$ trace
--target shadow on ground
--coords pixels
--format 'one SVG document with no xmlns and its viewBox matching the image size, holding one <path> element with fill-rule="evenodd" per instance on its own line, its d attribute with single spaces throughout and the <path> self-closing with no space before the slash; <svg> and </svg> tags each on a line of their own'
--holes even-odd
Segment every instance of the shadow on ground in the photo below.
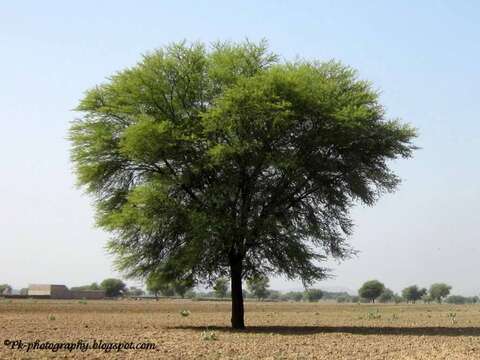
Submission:
<svg viewBox="0 0 480 360">
<path fill-rule="evenodd" d="M 234 330 L 229 327 L 208 326 L 208 330 L 214 330 L 224 332 L 238 332 L 254 334 L 268 334 L 291 335 L 302 335 L 328 333 L 344 333 L 360 335 L 397 335 L 420 336 L 480 336 L 480 327 L 372 327 L 350 326 L 342 326 L 338 327 L 334 326 L 251 326 L 244 330 Z M 169 328 L 174 329 L 178 329 L 204 331 L 207 328 L 204 326 L 178 326 Z"/>
</svg>

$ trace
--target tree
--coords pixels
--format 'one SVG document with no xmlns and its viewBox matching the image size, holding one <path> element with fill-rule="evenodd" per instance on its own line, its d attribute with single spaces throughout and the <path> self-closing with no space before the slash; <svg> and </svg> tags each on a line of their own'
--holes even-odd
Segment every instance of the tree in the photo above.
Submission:
<svg viewBox="0 0 480 360">
<path fill-rule="evenodd" d="M 371 301 L 374 303 L 376 298 L 380 296 L 384 290 L 385 288 L 384 284 L 380 282 L 377 280 L 372 280 L 365 282 L 359 290 L 358 292 L 360 297 Z"/>
<path fill-rule="evenodd" d="M 173 288 L 175 293 L 183 298 L 184 298 L 186 293 L 194 288 L 192 281 L 187 279 L 182 279 L 173 282 Z"/>
<path fill-rule="evenodd" d="M 217 297 L 221 298 L 225 298 L 227 294 L 228 290 L 228 279 L 224 278 L 220 278 L 218 279 L 217 279 L 213 287 L 214 292 Z"/>
<path fill-rule="evenodd" d="M 429 292 L 431 298 L 439 303 L 441 303 L 443 298 L 444 298 L 449 295 L 451 288 L 452 287 L 444 283 L 436 283 L 431 285 Z"/>
<path fill-rule="evenodd" d="M 160 292 L 164 296 L 174 296 L 175 292 L 174 286 L 172 280 L 168 278 L 165 274 L 159 271 L 155 271 L 157 272 L 152 272 L 147 276 L 146 281 L 146 287 L 148 292 L 154 295 L 157 300 Z"/>
<path fill-rule="evenodd" d="M 274 290 L 268 290 L 266 293 L 268 299 L 271 300 L 275 300 L 273 301 L 279 300 L 281 299 L 281 295 L 282 295 L 280 291 Z M 264 299 L 263 297 L 262 299 Z"/>
<path fill-rule="evenodd" d="M 102 288 L 95 282 L 89 285 L 86 285 L 75 287 L 70 288 L 70 290 L 75 291 L 82 291 L 97 290 L 101 290 Z"/>
<path fill-rule="evenodd" d="M 426 304 L 430 304 L 433 300 L 430 294 L 428 293 L 425 294 L 421 297 L 422 301 Z"/>
<path fill-rule="evenodd" d="M 102 281 L 100 285 L 103 290 L 105 290 L 105 295 L 108 297 L 118 297 L 126 293 L 126 285 L 123 281 L 119 279 L 110 278 Z"/>
<path fill-rule="evenodd" d="M 415 147 L 412 143 L 415 133 L 414 129 L 395 120 L 387 120 L 377 93 L 367 81 L 359 80 L 354 70 L 337 62 L 300 61 L 285 63 L 276 55 L 269 52 L 266 43 L 246 43 L 217 43 L 208 48 L 201 44 L 174 44 L 145 56 L 137 65 L 115 74 L 107 82 L 88 91 L 76 109 L 82 114 L 71 126 L 72 157 L 79 183 L 93 196 L 96 204 L 98 225 L 114 235 L 108 246 L 116 258 L 116 267 L 130 278 L 144 278 L 161 267 L 171 267 L 181 277 L 190 277 L 197 283 L 225 276 L 230 276 L 232 303 L 232 327 L 244 329 L 243 279 L 274 273 L 300 279 L 308 285 L 329 275 L 322 263 L 331 257 L 342 261 L 354 252 L 347 242 L 353 225 L 349 212 L 354 203 L 373 205 L 382 193 L 395 190 L 400 180 L 388 166 L 392 159 L 410 157 Z"/>
<path fill-rule="evenodd" d="M 269 278 L 265 276 L 259 275 L 257 275 L 247 280 L 247 286 L 248 290 L 253 296 L 259 300 L 267 298 L 269 295 Z"/>
<path fill-rule="evenodd" d="M 287 300 L 291 300 L 297 302 L 301 301 L 303 299 L 304 293 L 300 291 L 290 291 L 292 292 L 287 292 L 285 295 L 285 297 Z"/>
<path fill-rule="evenodd" d="M 129 288 L 128 288 L 127 292 L 129 296 L 137 297 L 140 296 L 142 296 L 146 293 L 141 289 L 133 286 Z"/>
<path fill-rule="evenodd" d="M 387 288 L 385 288 L 382 292 L 378 298 L 378 301 L 381 303 L 386 303 L 394 301 L 395 297 L 395 295 L 393 291 Z"/>
<path fill-rule="evenodd" d="M 472 299 L 470 298 L 459 295 L 449 295 L 445 300 L 446 303 L 451 304 L 461 304 L 472 303 Z"/>
<path fill-rule="evenodd" d="M 427 293 L 427 289 L 425 288 L 419 289 L 417 285 L 414 285 L 407 287 L 402 290 L 402 296 L 407 302 L 411 302 L 415 304 L 416 301 L 420 299 Z"/>
<path fill-rule="evenodd" d="M 304 299 L 310 302 L 316 302 L 320 300 L 323 296 L 323 291 L 319 289 L 307 289 L 304 293 Z"/>
<path fill-rule="evenodd" d="M 90 290 L 101 290 L 101 286 L 99 285 L 97 284 L 99 283 L 93 282 L 89 287 Z"/>
<path fill-rule="evenodd" d="M 1 284 L 0 287 L 0 295 L 6 295 L 11 293 L 12 291 L 12 287 L 10 285 L 6 284 Z"/>
</svg>

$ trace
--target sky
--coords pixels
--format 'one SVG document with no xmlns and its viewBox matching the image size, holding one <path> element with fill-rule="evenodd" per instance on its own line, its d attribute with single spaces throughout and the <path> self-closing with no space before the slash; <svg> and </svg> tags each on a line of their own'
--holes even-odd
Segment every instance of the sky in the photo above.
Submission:
<svg viewBox="0 0 480 360">
<path fill-rule="evenodd" d="M 297 58 L 325 60 L 336 59 L 358 70 L 360 78 L 370 80 L 379 91 L 389 118 L 399 118 L 417 128 L 420 133 L 416 143 L 421 149 L 415 152 L 413 159 L 397 161 L 391 164 L 403 181 L 396 193 L 386 195 L 373 207 L 356 206 L 351 213 L 356 227 L 349 243 L 360 252 L 358 256 L 340 263 L 327 263 L 335 277 L 314 285 L 321 288 L 357 290 L 364 281 L 377 278 L 396 292 L 411 284 L 427 286 L 436 281 L 451 284 L 453 293 L 471 295 L 480 294 L 478 274 L 480 247 L 478 228 L 480 217 L 480 162 L 478 158 L 480 141 L 479 101 L 480 65 L 480 3 L 476 1 L 245 1 L 83 1 L 79 2 L 55 1 L 5 1 L 0 4 L 0 150 L 0 283 L 9 283 L 15 288 L 25 287 L 30 283 L 55 283 L 75 286 L 118 276 L 104 247 L 110 235 L 95 227 L 92 200 L 75 186 L 67 136 L 70 122 L 80 115 L 72 111 L 86 90 L 104 81 L 106 77 L 137 62 L 142 54 L 174 41 L 259 40 L 266 37 L 272 50 L 287 60 Z M 274 278 L 270 286 L 280 290 L 301 289 L 301 282 Z"/>
</svg>

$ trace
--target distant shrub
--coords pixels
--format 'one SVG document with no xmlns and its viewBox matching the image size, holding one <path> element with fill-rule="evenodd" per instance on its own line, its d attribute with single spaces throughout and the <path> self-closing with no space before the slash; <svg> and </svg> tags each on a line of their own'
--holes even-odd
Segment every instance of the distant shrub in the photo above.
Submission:
<svg viewBox="0 0 480 360">
<path fill-rule="evenodd" d="M 352 301 L 352 297 L 348 296 L 347 296 L 343 295 L 345 296 L 340 296 L 336 298 L 337 303 L 345 303 L 350 302 Z"/>
<path fill-rule="evenodd" d="M 56 318 L 54 315 L 49 315 L 48 318 L 49 321 L 53 321 L 57 319 Z"/>
<path fill-rule="evenodd" d="M 475 297 L 467 297 L 459 295 L 452 295 L 448 297 L 447 297 L 445 301 L 446 303 L 453 304 L 474 304 L 478 302 L 478 297 L 474 296 Z"/>
<path fill-rule="evenodd" d="M 309 289 L 305 291 L 304 296 L 305 300 L 309 301 L 310 302 L 315 302 L 319 300 L 323 297 L 323 291 L 319 289 Z"/>
<path fill-rule="evenodd" d="M 369 320 L 376 320 L 381 319 L 381 315 L 378 309 L 374 312 L 369 312 L 366 317 Z"/>
</svg>

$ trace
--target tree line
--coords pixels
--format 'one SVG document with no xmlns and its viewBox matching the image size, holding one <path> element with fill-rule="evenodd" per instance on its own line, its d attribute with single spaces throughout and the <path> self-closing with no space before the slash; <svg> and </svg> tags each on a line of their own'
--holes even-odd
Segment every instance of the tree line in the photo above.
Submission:
<svg viewBox="0 0 480 360">
<path fill-rule="evenodd" d="M 247 290 L 243 290 L 243 297 L 262 301 L 266 300 L 273 301 L 315 302 L 321 300 L 332 300 L 338 303 L 399 303 L 404 302 L 414 304 L 419 301 L 430 303 L 473 304 L 480 302 L 479 296 L 468 297 L 459 295 L 450 295 L 451 286 L 444 283 L 433 283 L 429 289 L 413 285 L 404 288 L 400 294 L 394 292 L 378 280 L 371 280 L 364 283 L 358 291 L 358 295 L 351 295 L 346 292 L 330 292 L 315 288 L 310 288 L 303 291 L 296 291 L 282 292 L 270 288 L 269 278 L 265 276 L 256 276 L 246 281 Z M 222 299 L 231 297 L 229 289 L 229 279 L 222 277 L 211 284 L 211 291 L 194 291 L 194 284 L 180 279 L 174 280 L 163 277 L 160 273 L 148 277 L 146 281 L 146 291 L 138 287 L 132 286 L 128 287 L 122 280 L 113 278 L 104 279 L 99 285 L 96 281 L 91 284 L 69 288 L 73 291 L 98 290 L 104 290 L 107 297 L 113 298 L 122 297 L 142 297 L 146 295 L 157 297 L 177 297 L 195 299 L 208 299 L 215 298 Z M 7 284 L 0 284 L 0 295 L 11 293 L 12 287 Z M 20 294 L 27 294 L 27 288 L 20 290 Z"/>
</svg>

